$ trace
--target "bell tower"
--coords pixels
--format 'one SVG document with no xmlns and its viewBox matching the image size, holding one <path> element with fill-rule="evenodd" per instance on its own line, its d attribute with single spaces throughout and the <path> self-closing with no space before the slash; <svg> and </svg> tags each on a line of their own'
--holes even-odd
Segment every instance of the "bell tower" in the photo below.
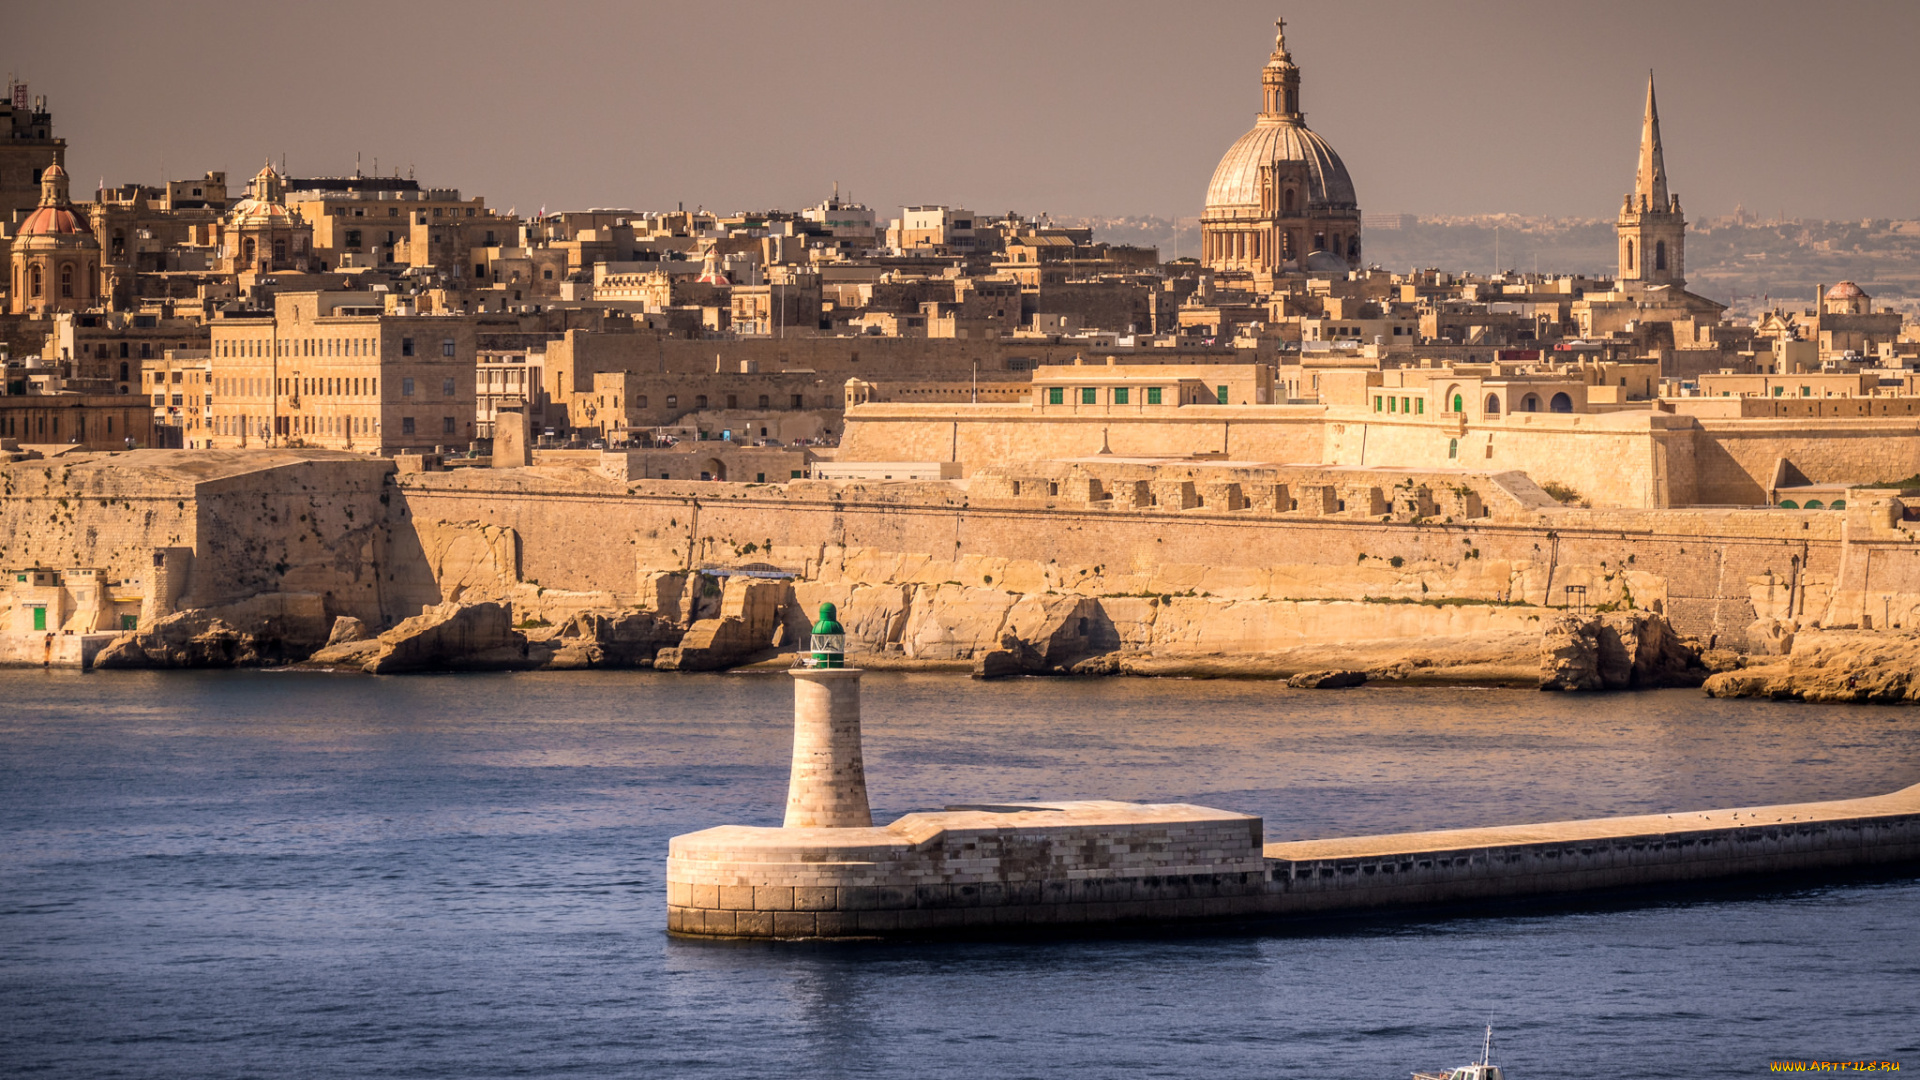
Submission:
<svg viewBox="0 0 1920 1080">
<path fill-rule="evenodd" d="M 1616 229 L 1619 240 L 1619 281 L 1624 285 L 1684 287 L 1684 247 L 1685 219 L 1678 197 L 1669 194 L 1664 163 L 1653 77 L 1650 73 L 1647 93 L 1635 187 L 1625 198 Z"/>
</svg>

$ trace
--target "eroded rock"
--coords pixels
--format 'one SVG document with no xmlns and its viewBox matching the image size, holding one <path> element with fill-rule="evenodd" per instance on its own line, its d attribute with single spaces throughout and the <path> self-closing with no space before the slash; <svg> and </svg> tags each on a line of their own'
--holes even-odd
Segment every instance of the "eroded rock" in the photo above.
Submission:
<svg viewBox="0 0 1920 1080">
<path fill-rule="evenodd" d="M 732 667 L 771 647 L 790 588 L 786 581 L 731 577 L 724 588 L 719 617 L 699 620 L 689 627 L 677 646 L 658 649 L 653 660 L 656 670 L 711 671 Z"/>
<path fill-rule="evenodd" d="M 215 668 L 276 665 L 303 660 L 327 639 L 328 629 L 324 599 L 317 594 L 303 593 L 264 593 L 230 605 L 180 611 L 161 619 L 148 629 L 120 635 L 93 658 L 96 669 L 159 668 Z"/>
<path fill-rule="evenodd" d="M 1708 673 L 1696 650 L 1677 636 L 1662 615 L 1634 611 L 1593 614 L 1568 613 L 1544 625 L 1540 641 L 1540 689 L 1570 691 L 1618 690 L 1701 685 Z"/>
<path fill-rule="evenodd" d="M 1328 670 L 1297 674 L 1288 679 L 1288 685 L 1293 688 L 1316 689 L 1333 689 L 1357 687 L 1367 682 L 1367 675 L 1364 671 L 1344 670 Z"/>
<path fill-rule="evenodd" d="M 378 636 L 378 646 L 367 655 L 362 665 L 369 673 L 384 674 L 429 670 L 489 669 L 510 666 L 528 659 L 527 639 L 513 629 L 511 608 L 494 602 L 463 604 L 455 602 L 435 605 Z M 313 659 L 322 662 L 325 650 Z"/>
</svg>

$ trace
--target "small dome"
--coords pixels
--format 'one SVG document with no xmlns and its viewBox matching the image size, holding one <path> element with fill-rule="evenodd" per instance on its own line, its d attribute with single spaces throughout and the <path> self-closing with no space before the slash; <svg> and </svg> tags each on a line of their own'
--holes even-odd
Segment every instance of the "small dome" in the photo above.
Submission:
<svg viewBox="0 0 1920 1080">
<path fill-rule="evenodd" d="M 31 213 L 22 224 L 17 237 L 79 235 L 92 236 L 92 232 L 85 219 L 68 207 L 42 206 Z"/>
<path fill-rule="evenodd" d="M 1346 259 L 1326 250 L 1316 250 L 1306 258 L 1305 270 L 1310 274 L 1332 273 L 1344 276 L 1349 268 Z"/>
<path fill-rule="evenodd" d="M 1299 162 L 1306 164 L 1307 182 L 1305 205 L 1309 208 L 1357 208 L 1354 186 L 1342 161 L 1326 141 L 1304 125 L 1281 118 L 1264 118 L 1232 145 L 1219 162 L 1208 189 L 1205 204 L 1207 212 L 1238 211 L 1247 216 L 1257 216 L 1260 198 L 1260 168 L 1264 163 Z"/>
<path fill-rule="evenodd" d="M 236 204 L 231 213 L 229 224 L 231 228 L 278 226 L 289 226 L 292 221 L 290 212 L 281 204 L 253 199 L 245 199 Z"/>
<path fill-rule="evenodd" d="M 1850 281 L 1843 281 L 1829 288 L 1825 294 L 1825 299 L 1837 300 L 1865 299 L 1869 296 L 1856 284 Z"/>
</svg>

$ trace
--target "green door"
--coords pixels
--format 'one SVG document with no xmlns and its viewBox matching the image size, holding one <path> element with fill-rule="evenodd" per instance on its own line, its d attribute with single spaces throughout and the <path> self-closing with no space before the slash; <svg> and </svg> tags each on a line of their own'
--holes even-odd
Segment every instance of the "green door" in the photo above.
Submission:
<svg viewBox="0 0 1920 1080">
<path fill-rule="evenodd" d="M 32 609 L 33 613 L 33 629 L 37 631 L 42 631 L 46 630 L 46 608 L 43 606 L 37 606 Z"/>
</svg>

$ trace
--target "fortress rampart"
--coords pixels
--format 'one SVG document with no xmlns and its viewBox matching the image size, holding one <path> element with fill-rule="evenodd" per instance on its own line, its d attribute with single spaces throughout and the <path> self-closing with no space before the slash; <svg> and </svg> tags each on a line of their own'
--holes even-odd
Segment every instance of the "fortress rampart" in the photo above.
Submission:
<svg viewBox="0 0 1920 1080">
<path fill-rule="evenodd" d="M 159 549 L 189 549 L 191 558 L 169 565 L 169 608 L 211 607 L 268 592 L 320 595 L 328 612 L 387 626 L 444 600 L 493 596 L 521 605 L 647 607 L 678 617 L 687 575 L 714 568 L 754 567 L 791 573 L 792 609 L 832 600 L 853 614 L 848 630 L 863 649 L 908 660 L 968 662 L 1038 611 L 1068 604 L 1087 646 L 1136 655 L 1226 655 L 1367 642 L 1537 638 L 1543 609 L 1576 603 L 1663 612 L 1680 632 L 1739 648 L 1756 622 L 1880 628 L 1920 623 L 1920 547 L 1898 496 L 1876 495 L 1839 512 L 1767 509 L 1585 510 L 1558 506 L 1518 475 L 1197 464 L 1187 472 L 1104 457 L 1100 466 L 1053 462 L 961 484 L 799 481 L 782 485 L 621 481 L 575 464 L 395 474 L 393 463 L 343 454 L 145 451 L 0 465 L 0 560 L 10 567 L 99 567 L 113 581 L 146 582 Z"/>
</svg>

